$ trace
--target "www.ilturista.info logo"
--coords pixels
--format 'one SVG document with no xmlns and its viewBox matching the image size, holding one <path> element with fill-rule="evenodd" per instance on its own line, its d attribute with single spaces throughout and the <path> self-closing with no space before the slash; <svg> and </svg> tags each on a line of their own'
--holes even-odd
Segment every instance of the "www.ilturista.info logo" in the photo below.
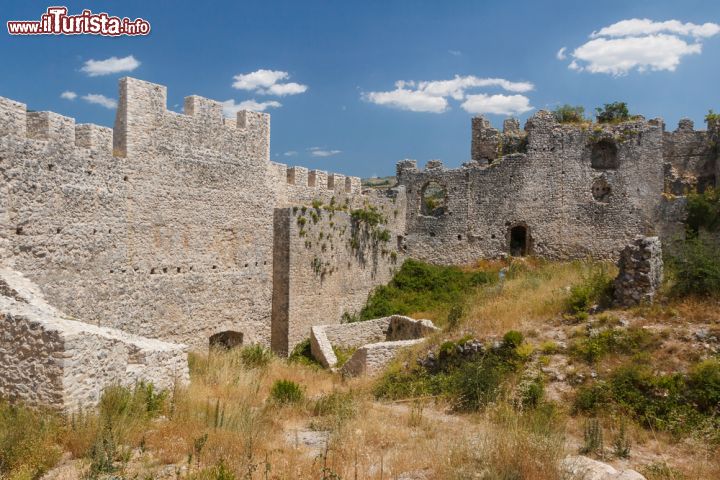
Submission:
<svg viewBox="0 0 720 480">
<path fill-rule="evenodd" d="M 55 6 L 48 8 L 38 21 L 7 21 L 8 33 L 12 35 L 75 35 L 84 34 L 110 36 L 122 36 L 149 35 L 151 28 L 150 23 L 142 18 L 132 20 L 126 17 L 122 18 L 104 13 L 93 13 L 89 10 L 83 10 L 81 14 L 69 16 L 67 7 Z"/>
</svg>

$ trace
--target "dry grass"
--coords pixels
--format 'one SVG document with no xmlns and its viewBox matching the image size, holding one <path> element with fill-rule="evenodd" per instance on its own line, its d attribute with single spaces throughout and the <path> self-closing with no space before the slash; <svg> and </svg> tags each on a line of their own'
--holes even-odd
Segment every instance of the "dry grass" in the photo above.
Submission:
<svg viewBox="0 0 720 480">
<path fill-rule="evenodd" d="M 564 303 L 568 296 L 570 287 L 580 282 L 588 270 L 590 264 L 583 262 L 546 263 L 532 260 L 517 260 L 510 266 L 508 278 L 501 284 L 480 288 L 469 302 L 469 307 L 466 313 L 466 328 L 478 336 L 491 335 L 500 335 L 511 329 L 528 331 L 537 328 L 543 328 L 560 320 L 564 309 Z"/>
</svg>

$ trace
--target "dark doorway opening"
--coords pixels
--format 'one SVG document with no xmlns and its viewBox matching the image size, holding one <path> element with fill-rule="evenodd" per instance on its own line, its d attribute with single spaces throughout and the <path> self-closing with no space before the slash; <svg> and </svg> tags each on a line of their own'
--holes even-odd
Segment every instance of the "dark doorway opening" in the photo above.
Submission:
<svg viewBox="0 0 720 480">
<path fill-rule="evenodd" d="M 529 251 L 527 227 L 520 225 L 512 227 L 510 231 L 510 252 L 512 256 L 523 256 L 527 255 Z"/>
<path fill-rule="evenodd" d="M 225 331 L 212 335 L 209 340 L 210 346 L 212 348 L 219 348 L 230 349 L 242 346 L 243 342 L 243 335 L 241 332 L 229 331 Z"/>
</svg>

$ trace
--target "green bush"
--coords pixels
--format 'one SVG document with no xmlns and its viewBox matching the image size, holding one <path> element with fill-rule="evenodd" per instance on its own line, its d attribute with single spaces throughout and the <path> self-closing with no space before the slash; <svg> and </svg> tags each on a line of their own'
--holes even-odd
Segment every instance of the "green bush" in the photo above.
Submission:
<svg viewBox="0 0 720 480">
<path fill-rule="evenodd" d="M 301 403 L 304 397 L 304 391 L 300 385 L 290 380 L 276 380 L 271 389 L 270 396 L 273 401 L 281 405 Z"/>
<path fill-rule="evenodd" d="M 321 365 L 313 356 L 311 350 L 311 343 L 309 338 L 297 344 L 289 356 L 288 361 L 292 363 L 297 363 L 314 367 L 321 367 Z"/>
<path fill-rule="evenodd" d="M 717 231 L 720 227 L 720 189 L 716 189 L 709 187 L 701 193 L 691 193 L 687 195 L 687 216 L 686 223 L 691 232 L 697 233 L 701 228 L 710 231 Z"/>
<path fill-rule="evenodd" d="M 716 442 L 720 441 L 720 437 L 716 432 L 720 401 L 720 360 L 712 359 L 695 364 L 688 374 L 655 374 L 648 363 L 635 360 L 619 367 L 612 372 L 607 381 L 597 381 L 578 390 L 574 405 L 576 411 L 597 412 L 613 409 L 622 414 L 628 414 L 647 427 L 670 432 L 677 435 L 707 431 L 707 439 Z"/>
<path fill-rule="evenodd" d="M 37 479 L 55 465 L 60 458 L 62 451 L 57 444 L 60 433 L 60 419 L 54 413 L 29 408 L 21 405 L 12 405 L 0 400 L 0 478 L 15 479 Z"/>
<path fill-rule="evenodd" d="M 521 372 L 526 360 L 516 353 L 515 341 L 522 343 L 522 335 L 518 336 L 518 332 L 508 332 L 506 341 L 498 347 L 489 349 L 473 355 L 459 354 L 457 347 L 472 339 L 464 338 L 457 341 L 447 341 L 438 347 L 436 353 L 437 363 L 431 368 L 400 361 L 393 362 L 374 386 L 375 397 L 392 399 L 413 398 L 427 396 L 438 396 L 446 398 L 454 404 L 455 409 L 462 411 L 476 411 L 498 398 L 511 378 L 515 377 Z M 542 396 L 542 386 L 541 382 L 520 392 L 528 407 L 537 404 Z"/>
<path fill-rule="evenodd" d="M 492 282 L 495 278 L 494 274 L 486 272 L 467 272 L 455 266 L 437 266 L 414 260 L 406 260 L 388 285 L 376 288 L 369 297 L 365 306 L 361 311 L 358 320 L 366 320 L 396 314 L 406 315 L 417 312 L 426 312 L 434 310 L 448 311 L 454 306 L 462 303 L 463 298 L 477 286 Z"/>
<path fill-rule="evenodd" d="M 596 108 L 596 116 L 598 123 L 618 123 L 626 121 L 630 119 L 630 116 L 626 102 L 614 102 L 609 104 L 604 104 L 603 108 Z"/>
<path fill-rule="evenodd" d="M 712 240 L 690 235 L 685 241 L 675 246 L 672 253 L 667 257 L 668 270 L 672 281 L 671 293 L 677 296 L 695 295 L 713 297 L 720 297 L 720 246 Z"/>
<path fill-rule="evenodd" d="M 708 113 L 705 117 L 705 122 L 709 124 L 716 121 L 720 120 L 720 115 L 719 113 L 715 113 L 711 108 Z"/>
<path fill-rule="evenodd" d="M 241 348 L 240 357 L 244 365 L 251 368 L 259 368 L 266 367 L 272 359 L 272 352 L 268 349 L 258 344 L 256 344 Z"/>
<path fill-rule="evenodd" d="M 711 415 L 716 415 L 720 414 L 720 360 L 716 359 L 708 359 L 697 364 L 693 367 L 688 376 L 687 382 L 689 399 L 697 408 L 700 412 Z"/>
<path fill-rule="evenodd" d="M 122 423 L 123 420 L 134 419 L 149 419 L 154 418 L 161 414 L 167 400 L 167 391 L 156 391 L 152 383 L 139 382 L 133 389 L 122 386 L 111 386 L 105 389 L 101 397 L 99 405 L 100 417 L 102 421 L 112 424 Z"/>
<path fill-rule="evenodd" d="M 575 341 L 570 348 L 571 355 L 582 359 L 589 363 L 594 363 L 609 353 L 632 354 L 644 352 L 659 345 L 659 341 L 656 335 L 648 330 L 640 328 L 631 328 L 627 329 L 613 328 L 607 328 Z"/>
<path fill-rule="evenodd" d="M 566 310 L 573 315 L 582 317 L 596 304 L 601 306 L 609 304 L 612 298 L 613 286 L 613 279 L 609 274 L 605 264 L 591 265 L 580 283 L 571 287 L 569 296 L 566 300 Z"/>
<path fill-rule="evenodd" d="M 503 343 L 507 346 L 511 348 L 516 348 L 520 346 L 523 342 L 524 338 L 521 332 L 513 330 L 509 330 L 504 336 L 503 339 Z"/>
<path fill-rule="evenodd" d="M 573 106 L 568 104 L 564 104 L 566 105 L 558 106 L 553 112 L 556 120 L 560 123 L 582 123 L 587 121 L 584 115 L 585 111 L 583 106 Z"/>
</svg>

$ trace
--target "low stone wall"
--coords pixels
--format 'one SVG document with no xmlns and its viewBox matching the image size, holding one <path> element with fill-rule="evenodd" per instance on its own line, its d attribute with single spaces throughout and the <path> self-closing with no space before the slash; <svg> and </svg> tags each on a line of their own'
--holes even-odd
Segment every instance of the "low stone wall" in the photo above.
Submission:
<svg viewBox="0 0 720 480">
<path fill-rule="evenodd" d="M 645 303 L 652 303 L 658 288 L 661 284 L 663 275 L 663 265 L 661 243 L 659 237 L 646 237 L 638 236 L 634 242 L 623 249 L 618 264 L 620 271 L 614 282 L 614 302 L 616 306 L 627 307 Z"/>
<path fill-rule="evenodd" d="M 342 373 L 348 376 L 371 375 L 377 374 L 385 368 L 398 354 L 403 349 L 426 341 L 421 339 L 382 342 L 365 345 L 359 348 L 341 369 Z"/>
<path fill-rule="evenodd" d="M 358 356 L 357 362 L 366 363 L 360 358 L 370 358 L 372 362 L 380 364 L 380 359 L 388 356 L 373 348 L 365 349 L 374 345 L 401 343 L 405 341 L 422 341 L 422 338 L 438 330 L 430 320 L 415 320 L 409 317 L 397 315 L 366 321 L 344 324 L 315 326 L 311 327 L 311 350 L 314 357 L 326 368 L 334 368 L 337 364 L 337 359 L 332 346 L 348 349 L 360 347 L 352 357 Z M 389 345 L 385 345 L 383 352 L 392 350 Z"/>
<path fill-rule="evenodd" d="M 68 411 L 95 405 L 106 387 L 117 384 L 131 386 L 140 381 L 152 382 L 158 389 L 170 389 L 177 382 L 184 383 L 188 381 L 187 348 L 183 345 L 135 336 L 117 329 L 100 327 L 72 320 L 45 302 L 36 286 L 17 273 L 9 270 L 0 270 L 0 372 L 0 396 L 12 400 L 21 400 L 29 404 L 48 406 Z"/>
</svg>

